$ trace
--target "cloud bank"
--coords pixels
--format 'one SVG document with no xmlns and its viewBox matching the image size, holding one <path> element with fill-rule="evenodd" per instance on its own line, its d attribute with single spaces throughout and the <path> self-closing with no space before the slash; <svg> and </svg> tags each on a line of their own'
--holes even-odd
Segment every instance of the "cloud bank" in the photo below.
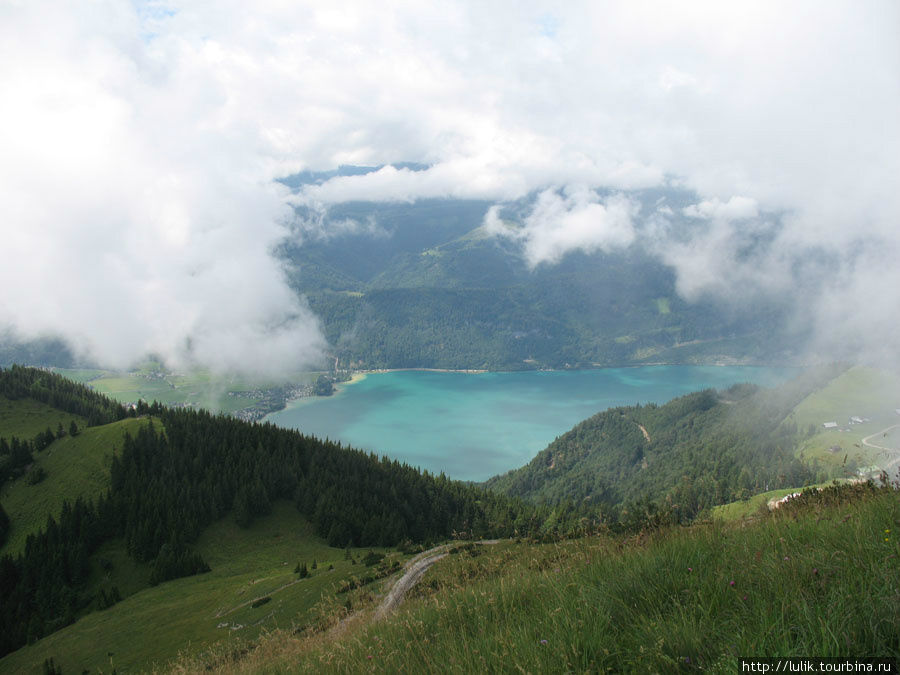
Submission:
<svg viewBox="0 0 900 675">
<path fill-rule="evenodd" d="M 297 364 L 316 358 L 324 345 L 315 319 L 288 288 L 270 250 L 287 233 L 293 205 L 319 211 L 346 200 L 405 201 L 434 197 L 480 198 L 504 203 L 535 193 L 540 195 L 517 236 L 531 265 L 556 261 L 567 252 L 643 243 L 674 268 L 684 297 L 793 294 L 820 337 L 823 354 L 873 347 L 851 325 L 888 331 L 899 319 L 900 123 L 900 53 L 897 43 L 900 8 L 895 2 L 698 2 L 676 7 L 661 2 L 417 2 L 207 2 L 95 0 L 87 5 L 39 0 L 0 5 L 0 231 L 4 256 L 0 321 L 27 335 L 62 333 L 83 352 L 120 363 L 152 350 L 174 360 L 215 366 Z M 339 176 L 289 195 L 273 179 L 301 170 L 326 170 L 344 164 L 384 165 L 404 161 L 427 164 L 425 172 L 388 167 L 363 176 Z M 698 195 L 690 207 L 637 211 L 631 199 L 596 196 L 655 187 L 679 187 Z"/>
</svg>

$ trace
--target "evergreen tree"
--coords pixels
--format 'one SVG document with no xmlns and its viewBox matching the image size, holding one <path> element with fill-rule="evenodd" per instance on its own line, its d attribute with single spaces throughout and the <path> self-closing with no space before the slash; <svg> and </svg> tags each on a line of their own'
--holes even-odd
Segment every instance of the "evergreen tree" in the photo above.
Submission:
<svg viewBox="0 0 900 675">
<path fill-rule="evenodd" d="M 5 544 L 9 530 L 10 522 L 8 515 L 0 503 L 0 548 Z"/>
</svg>

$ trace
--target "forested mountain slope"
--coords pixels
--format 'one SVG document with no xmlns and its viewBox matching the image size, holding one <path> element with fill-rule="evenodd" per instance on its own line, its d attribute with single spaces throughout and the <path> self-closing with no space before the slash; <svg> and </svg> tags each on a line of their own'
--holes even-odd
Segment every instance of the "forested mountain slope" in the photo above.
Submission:
<svg viewBox="0 0 900 675">
<path fill-rule="evenodd" d="M 770 489 L 805 485 L 822 479 L 815 466 L 805 465 L 795 457 L 794 448 L 804 432 L 784 420 L 801 400 L 845 370 L 841 365 L 812 370 L 772 391 L 751 385 L 736 385 L 722 392 L 708 390 L 683 396 L 661 406 L 650 404 L 610 409 L 583 421 L 539 453 L 528 465 L 485 482 L 490 489 L 536 501 L 585 500 L 607 508 L 614 518 L 627 518 L 657 510 L 672 510 L 680 521 L 687 522 L 704 509 Z"/>
<path fill-rule="evenodd" d="M 490 231 L 482 224 L 491 202 L 431 198 L 411 203 L 354 202 L 332 205 L 325 213 L 299 208 L 297 232 L 279 249 L 293 287 L 306 298 L 321 321 L 334 354 L 343 368 L 471 368 L 505 370 L 665 362 L 786 362 L 795 357 L 784 319 L 789 310 L 772 297 L 758 307 L 745 303 L 736 311 L 707 299 L 685 302 L 676 291 L 674 272 L 639 244 L 607 252 L 571 252 L 556 263 L 529 267 L 519 242 Z M 678 209 L 692 201 L 689 192 L 652 190 L 628 194 L 650 214 L 662 202 Z M 532 206 L 534 195 L 509 206 L 504 212 L 513 226 Z M 295 186 L 324 179 L 311 173 L 288 183 Z"/>
<path fill-rule="evenodd" d="M 109 459 L 109 486 L 102 494 L 64 502 L 59 513 L 49 513 L 43 530 L 27 537 L 22 552 L 0 558 L 0 653 L 6 653 L 72 622 L 79 615 L 103 603 L 88 586 L 92 555 L 104 541 L 120 538 L 132 560 L 150 565 L 151 584 L 209 569 L 192 545 L 204 530 L 228 513 L 242 526 L 269 512 L 275 500 L 291 499 L 319 535 L 335 546 L 397 545 L 404 540 L 420 542 L 446 538 L 456 531 L 478 536 L 495 536 L 539 530 L 549 514 L 507 497 L 415 470 L 408 466 L 269 425 L 252 424 L 202 411 L 168 409 L 143 403 L 128 411 L 90 390 L 43 371 L 18 367 L 0 371 L 0 388 L 10 400 L 38 398 L 77 412 L 95 428 L 129 416 L 147 418 L 134 434 L 115 432 L 116 445 L 98 451 Z M 16 448 L 23 461 L 64 448 L 53 432 L 44 440 L 0 444 L 0 449 Z M 26 481 L 23 472 L 10 472 L 9 480 Z M 14 521 L 4 524 L 4 534 L 18 526 Z"/>
</svg>

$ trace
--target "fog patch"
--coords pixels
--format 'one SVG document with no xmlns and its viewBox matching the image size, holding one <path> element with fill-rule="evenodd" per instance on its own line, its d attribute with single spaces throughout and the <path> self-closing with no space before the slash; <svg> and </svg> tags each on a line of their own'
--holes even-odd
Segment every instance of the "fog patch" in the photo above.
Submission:
<svg viewBox="0 0 900 675">
<path fill-rule="evenodd" d="M 572 186 L 563 190 L 549 189 L 540 192 L 530 211 L 519 226 L 506 225 L 500 218 L 500 206 L 491 207 L 485 216 L 483 225 L 488 233 L 513 239 L 521 243 L 526 261 L 533 268 L 542 263 L 555 264 L 570 251 L 579 250 L 588 253 L 626 248 L 635 240 L 635 233 L 632 220 L 638 206 L 622 194 L 602 198 L 594 191 L 583 186 Z"/>
</svg>

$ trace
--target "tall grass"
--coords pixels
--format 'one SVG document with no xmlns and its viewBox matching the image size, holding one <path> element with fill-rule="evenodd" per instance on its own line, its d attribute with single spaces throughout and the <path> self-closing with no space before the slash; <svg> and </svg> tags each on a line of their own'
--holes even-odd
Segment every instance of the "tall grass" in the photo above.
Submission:
<svg viewBox="0 0 900 675">
<path fill-rule="evenodd" d="M 752 523 L 710 523 L 642 534 L 627 540 L 604 536 L 544 545 L 508 542 L 461 552 L 440 562 L 426 574 L 414 597 L 390 620 L 367 624 L 336 639 L 271 634 L 242 658 L 215 664 L 228 672 L 603 672 L 664 672 L 681 671 L 736 672 L 738 656 L 900 656 L 900 501 L 895 491 L 862 485 L 831 488 Z M 202 659 L 177 665 L 183 671 L 206 668 Z"/>
</svg>

